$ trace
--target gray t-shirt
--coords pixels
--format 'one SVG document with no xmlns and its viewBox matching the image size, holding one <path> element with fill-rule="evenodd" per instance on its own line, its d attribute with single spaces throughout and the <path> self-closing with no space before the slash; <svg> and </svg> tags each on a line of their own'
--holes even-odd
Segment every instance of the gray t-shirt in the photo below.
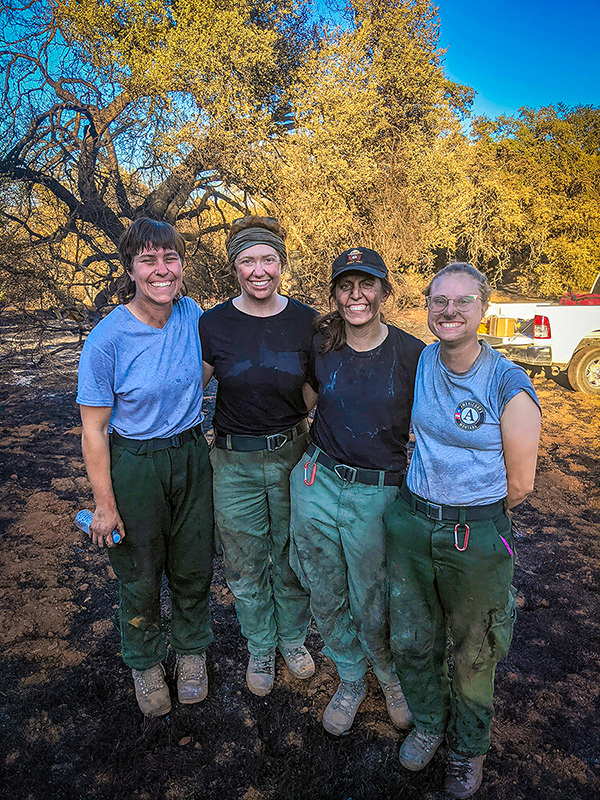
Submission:
<svg viewBox="0 0 600 800">
<path fill-rule="evenodd" d="M 439 342 L 426 347 L 421 355 L 417 369 L 412 416 L 412 425 L 416 441 L 415 448 L 407 475 L 407 487 L 415 494 L 437 504 L 468 506 L 490 504 L 506 497 L 507 484 L 500 426 L 500 418 L 507 403 L 521 391 L 526 391 L 539 406 L 535 391 L 525 371 L 482 342 L 482 351 L 468 372 L 459 374 L 448 369 L 441 360 Z"/>
<path fill-rule="evenodd" d="M 140 321 L 125 306 L 118 306 L 91 331 L 84 344 L 79 365 L 77 404 L 95 407 L 112 407 L 109 431 L 115 430 L 123 436 L 140 440 L 170 437 L 196 425 L 203 419 L 201 410 L 203 397 L 201 346 L 198 331 L 198 321 L 202 312 L 193 299 L 184 296 L 176 303 L 164 328 L 158 329 Z"/>
</svg>

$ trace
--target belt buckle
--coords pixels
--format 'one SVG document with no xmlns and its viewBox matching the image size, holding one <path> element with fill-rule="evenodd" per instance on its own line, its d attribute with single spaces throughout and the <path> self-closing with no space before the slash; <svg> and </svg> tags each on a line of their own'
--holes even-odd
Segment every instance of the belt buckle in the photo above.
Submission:
<svg viewBox="0 0 600 800">
<path fill-rule="evenodd" d="M 428 517 L 437 521 L 442 521 L 442 505 L 427 502 L 427 509 L 425 513 Z"/>
<path fill-rule="evenodd" d="M 342 464 L 336 464 L 333 470 L 338 477 L 342 480 L 351 484 L 355 483 L 357 475 L 357 469 L 353 467 Z M 342 474 L 337 470 L 341 470 L 343 474 Z"/>
<path fill-rule="evenodd" d="M 269 452 L 273 452 L 279 449 L 285 445 L 289 439 L 285 434 L 280 433 L 272 435 L 266 437 L 267 449 Z"/>
</svg>

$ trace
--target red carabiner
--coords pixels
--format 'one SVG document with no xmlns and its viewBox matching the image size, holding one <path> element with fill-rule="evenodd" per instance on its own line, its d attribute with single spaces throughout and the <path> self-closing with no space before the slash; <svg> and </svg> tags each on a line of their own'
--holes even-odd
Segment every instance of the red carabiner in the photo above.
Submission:
<svg viewBox="0 0 600 800">
<path fill-rule="evenodd" d="M 470 529 L 468 524 L 464 523 L 465 533 L 462 547 L 459 546 L 458 541 L 458 528 L 460 527 L 460 523 L 456 523 L 454 530 L 454 535 L 455 547 L 458 551 L 463 552 L 467 549 L 469 537 Z"/>
<path fill-rule="evenodd" d="M 317 465 L 316 462 L 313 465 L 311 474 L 309 482 L 308 477 L 307 471 L 311 462 L 309 459 L 304 466 L 304 482 L 306 486 L 312 486 L 314 483 Z"/>
</svg>

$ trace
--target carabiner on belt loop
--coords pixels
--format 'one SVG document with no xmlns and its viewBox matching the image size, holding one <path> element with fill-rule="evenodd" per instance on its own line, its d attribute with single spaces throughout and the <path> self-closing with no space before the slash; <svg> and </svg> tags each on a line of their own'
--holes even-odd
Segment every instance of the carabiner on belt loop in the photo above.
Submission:
<svg viewBox="0 0 600 800">
<path fill-rule="evenodd" d="M 458 551 L 463 552 L 467 549 L 470 531 L 469 525 L 465 523 L 462 523 L 465 529 L 465 533 L 462 547 L 459 546 L 458 539 L 458 529 L 462 526 L 460 522 L 455 525 L 454 532 L 454 537 L 455 547 Z"/>
<path fill-rule="evenodd" d="M 306 486 L 311 486 L 314 484 L 316 472 L 317 464 L 315 461 L 313 464 L 310 479 L 308 481 L 308 468 L 311 463 L 310 459 L 304 466 L 304 482 Z"/>
</svg>

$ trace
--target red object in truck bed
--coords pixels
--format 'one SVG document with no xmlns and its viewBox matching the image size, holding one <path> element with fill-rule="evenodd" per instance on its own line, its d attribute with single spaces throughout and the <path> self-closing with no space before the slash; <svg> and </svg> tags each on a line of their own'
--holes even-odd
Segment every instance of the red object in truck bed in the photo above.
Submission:
<svg viewBox="0 0 600 800">
<path fill-rule="evenodd" d="M 559 299 L 559 304 L 561 305 L 574 306 L 572 305 L 583 306 L 591 306 L 600 305 L 600 294 L 593 294 L 589 293 L 583 294 L 576 294 L 569 292 Z"/>
</svg>

